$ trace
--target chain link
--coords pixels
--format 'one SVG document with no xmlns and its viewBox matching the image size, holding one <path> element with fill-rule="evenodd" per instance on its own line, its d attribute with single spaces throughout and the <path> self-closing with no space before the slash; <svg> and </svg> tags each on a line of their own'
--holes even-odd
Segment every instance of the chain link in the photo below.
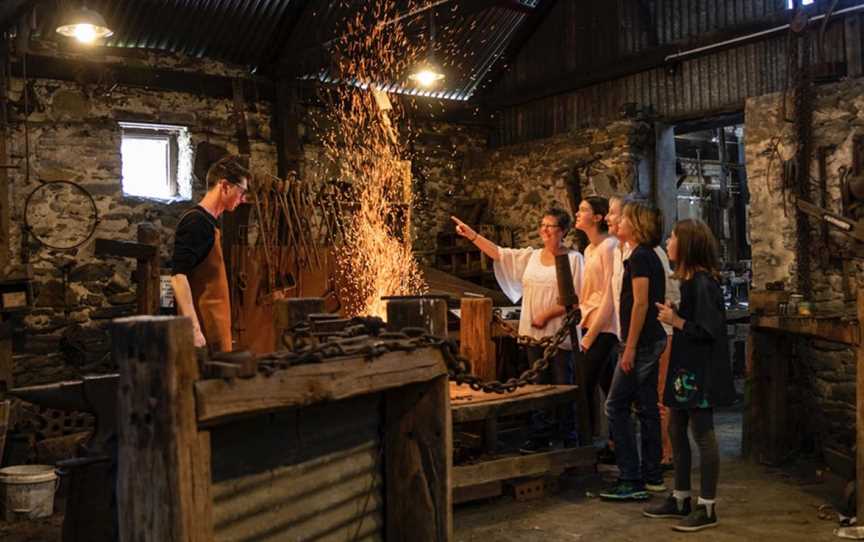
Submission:
<svg viewBox="0 0 864 542">
<path fill-rule="evenodd" d="M 388 352 L 399 351 L 411 351 L 425 347 L 436 347 L 440 349 L 447 367 L 449 378 L 460 385 L 468 385 L 471 389 L 488 393 L 510 393 L 521 387 L 533 383 L 548 367 L 558 348 L 567 338 L 571 328 L 577 324 L 581 316 L 577 309 L 566 314 L 560 329 L 553 335 L 538 339 L 520 335 L 497 315 L 493 315 L 493 323 L 499 327 L 503 333 L 516 339 L 518 344 L 542 349 L 544 354 L 517 378 L 511 378 L 504 381 L 484 381 L 471 373 L 471 362 L 461 354 L 455 342 L 430 335 L 422 328 L 405 328 L 399 332 L 383 332 L 383 321 L 373 318 L 355 318 L 340 332 L 315 332 L 311 324 L 304 322 L 284 332 L 281 340 L 286 349 L 258 358 L 259 368 L 267 373 L 295 365 L 322 362 L 328 358 L 344 356 L 376 357 Z M 336 337 L 336 340 L 320 340 Z"/>
</svg>

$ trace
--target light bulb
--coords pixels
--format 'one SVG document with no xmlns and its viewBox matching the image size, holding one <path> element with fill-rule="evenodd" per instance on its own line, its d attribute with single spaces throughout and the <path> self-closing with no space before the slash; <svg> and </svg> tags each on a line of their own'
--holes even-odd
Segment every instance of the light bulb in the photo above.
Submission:
<svg viewBox="0 0 864 542">
<path fill-rule="evenodd" d="M 444 75 L 428 68 L 424 68 L 414 74 L 410 75 L 410 79 L 417 82 L 422 86 L 427 87 L 431 86 L 438 81 L 444 78 Z"/>
<path fill-rule="evenodd" d="M 79 24 L 74 26 L 74 36 L 80 43 L 91 44 L 96 40 L 97 34 L 95 27 L 91 24 Z"/>
</svg>

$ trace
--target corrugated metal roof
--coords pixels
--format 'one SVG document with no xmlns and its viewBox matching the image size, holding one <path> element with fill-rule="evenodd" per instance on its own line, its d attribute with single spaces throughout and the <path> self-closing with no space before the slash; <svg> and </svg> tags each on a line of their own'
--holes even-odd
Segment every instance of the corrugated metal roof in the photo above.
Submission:
<svg viewBox="0 0 864 542">
<path fill-rule="evenodd" d="M 290 25 L 305 0 L 87 0 L 88 7 L 101 13 L 115 34 L 105 42 L 108 47 L 139 48 L 167 51 L 191 56 L 218 59 L 241 65 L 257 65 L 269 62 L 275 40 L 284 34 L 285 25 Z"/>
<path fill-rule="evenodd" d="M 440 88 L 431 90 L 412 87 L 404 81 L 381 82 L 377 85 L 385 91 L 408 95 L 463 101 L 470 99 L 509 44 L 515 32 L 527 17 L 527 13 L 499 7 L 490 8 L 464 17 L 458 17 L 458 10 L 454 11 L 454 17 L 439 27 L 435 56 L 447 76 Z M 309 77 L 332 83 L 340 81 L 326 71 Z"/>
<path fill-rule="evenodd" d="M 298 51 L 289 50 L 285 54 L 303 56 L 339 34 L 358 7 L 355 1 L 337 0 L 88 0 L 88 7 L 101 13 L 115 33 L 105 44 L 111 47 L 153 49 L 202 58 L 210 58 L 253 67 L 267 67 L 275 65 L 288 44 L 296 44 Z M 426 7 L 435 7 L 438 32 L 436 55 L 448 75 L 440 90 L 424 91 L 409 88 L 401 81 L 390 81 L 383 83 L 390 91 L 422 96 L 459 100 L 466 100 L 471 97 L 510 42 L 516 30 L 540 3 L 553 0 L 513 0 L 514 6 L 504 8 L 494 2 L 485 3 L 486 8 L 456 0 L 396 0 L 398 8 L 415 39 L 425 40 Z M 323 81 L 333 80 L 328 74 L 317 74 Z"/>
<path fill-rule="evenodd" d="M 686 59 L 675 69 L 657 68 L 593 85 L 567 93 L 508 108 L 501 112 L 499 125 L 493 144 L 503 145 L 538 139 L 589 126 L 600 126 L 620 118 L 623 104 L 630 103 L 649 109 L 664 119 L 686 118 L 726 110 L 742 110 L 747 97 L 763 95 L 783 90 L 789 82 L 788 65 L 788 36 L 783 34 L 733 48 Z M 840 63 L 845 60 L 845 26 L 841 20 L 828 26 L 823 62 Z M 816 63 L 816 50 L 811 52 Z"/>
</svg>

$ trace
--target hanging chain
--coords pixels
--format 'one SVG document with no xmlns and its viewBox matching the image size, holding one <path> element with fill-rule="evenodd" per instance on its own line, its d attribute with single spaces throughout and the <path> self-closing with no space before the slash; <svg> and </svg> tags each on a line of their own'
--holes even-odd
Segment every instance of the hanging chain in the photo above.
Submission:
<svg viewBox="0 0 864 542">
<path fill-rule="evenodd" d="M 425 347 L 438 347 L 442 353 L 450 379 L 461 385 L 468 385 L 471 389 L 488 393 L 510 393 L 523 386 L 534 383 L 548 367 L 558 348 L 568 337 L 571 327 L 575 326 L 581 317 L 580 311 L 576 310 L 567 313 L 561 327 L 554 335 L 538 339 L 520 335 L 497 315 L 493 316 L 493 322 L 500 327 L 503 333 L 516 339 L 518 344 L 541 348 L 544 354 L 517 378 L 510 378 L 503 382 L 498 380 L 485 381 L 471 374 L 471 362 L 461 354 L 455 342 L 430 335 L 422 328 L 405 328 L 399 332 L 382 332 L 384 324 L 379 318 L 355 318 L 339 332 L 314 332 L 311 323 L 304 322 L 284 332 L 281 340 L 286 350 L 275 352 L 258 358 L 259 371 L 272 372 L 295 365 L 324 362 L 328 358 L 344 356 L 376 357 L 393 351 L 411 351 Z M 322 341 L 321 339 L 334 337 L 338 339 Z"/>
</svg>

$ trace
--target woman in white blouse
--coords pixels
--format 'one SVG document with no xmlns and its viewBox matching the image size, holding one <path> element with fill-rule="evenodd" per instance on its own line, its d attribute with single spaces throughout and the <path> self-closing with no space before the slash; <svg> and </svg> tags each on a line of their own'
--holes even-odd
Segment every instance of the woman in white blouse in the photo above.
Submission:
<svg viewBox="0 0 864 542">
<path fill-rule="evenodd" d="M 555 255 L 568 254 L 576 293 L 581 290 L 583 263 L 582 254 L 563 246 L 563 240 L 572 225 L 571 216 L 563 209 L 551 208 L 544 213 L 538 229 L 544 248 L 525 248 L 519 249 L 503 248 L 482 236 L 456 217 L 450 217 L 456 225 L 456 232 L 473 243 L 494 261 L 494 272 L 501 289 L 514 303 L 522 299 L 519 334 L 539 339 L 553 335 L 561 328 L 566 310 L 558 301 L 558 292 L 555 265 Z M 573 384 L 573 353 L 569 336 L 559 347 L 557 354 L 538 382 L 542 384 Z M 559 425 L 557 438 L 563 439 L 565 447 L 578 444 L 573 406 L 569 405 Z M 541 435 L 541 423 L 538 418 L 535 428 L 538 433 L 523 447 L 523 451 L 536 451 L 549 446 L 549 438 Z M 530 363 L 542 356 L 542 349 L 530 347 L 527 351 Z"/>
</svg>

